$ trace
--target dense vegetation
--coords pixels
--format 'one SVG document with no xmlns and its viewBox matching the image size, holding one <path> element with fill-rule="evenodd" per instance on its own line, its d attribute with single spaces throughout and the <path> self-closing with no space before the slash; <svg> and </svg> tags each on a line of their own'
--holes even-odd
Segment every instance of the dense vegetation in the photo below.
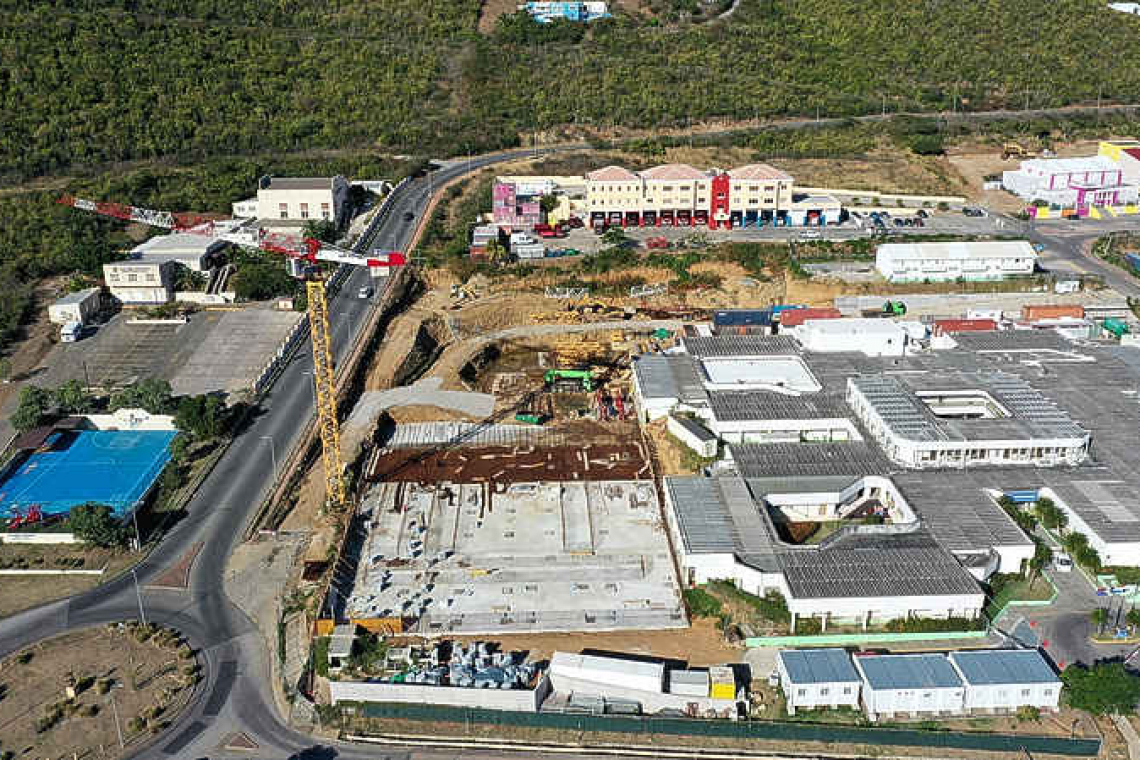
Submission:
<svg viewBox="0 0 1140 760">
<path fill-rule="evenodd" d="M 0 21 L 0 103 L 8 121 L 0 136 L 0 176 L 27 177 L 81 165 L 178 155 L 179 159 L 283 150 L 377 146 L 398 150 L 456 152 L 514 144 L 519 134 L 566 124 L 684 125 L 691 119 L 768 117 L 795 114 L 842 116 L 883 111 L 1015 108 L 1140 99 L 1140 84 L 1132 74 L 1140 62 L 1139 21 L 1119 14 L 1107 25 L 1098 0 L 1059 0 L 1044 14 L 1032 0 L 917 3 L 893 0 L 868 5 L 850 0 L 743 0 L 729 21 L 673 24 L 693 11 L 693 2 L 658 2 L 660 17 L 620 15 L 582 27 L 556 24 L 544 28 L 516 15 L 505 17 L 489 37 L 475 31 L 479 1 L 364 0 L 360 2 L 176 0 L 32 0 L 8 4 Z M 928 137 L 914 147 L 937 147 Z"/>
</svg>

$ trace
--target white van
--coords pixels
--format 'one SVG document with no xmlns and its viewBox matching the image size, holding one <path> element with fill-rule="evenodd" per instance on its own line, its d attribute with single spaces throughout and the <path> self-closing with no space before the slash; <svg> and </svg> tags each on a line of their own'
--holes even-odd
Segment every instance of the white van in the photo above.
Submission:
<svg viewBox="0 0 1140 760">
<path fill-rule="evenodd" d="M 65 343 L 76 342 L 82 337 L 83 325 L 80 321 L 72 321 L 65 324 L 61 327 L 60 340 Z"/>
</svg>

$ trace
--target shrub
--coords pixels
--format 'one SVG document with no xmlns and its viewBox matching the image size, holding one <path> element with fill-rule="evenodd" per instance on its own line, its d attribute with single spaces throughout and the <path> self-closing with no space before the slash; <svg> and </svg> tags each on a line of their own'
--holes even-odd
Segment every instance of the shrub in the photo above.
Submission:
<svg viewBox="0 0 1140 760">
<path fill-rule="evenodd" d="M 684 590 L 684 599 L 693 617 L 716 617 L 721 614 L 723 606 L 719 599 L 700 588 L 690 588 Z"/>
</svg>

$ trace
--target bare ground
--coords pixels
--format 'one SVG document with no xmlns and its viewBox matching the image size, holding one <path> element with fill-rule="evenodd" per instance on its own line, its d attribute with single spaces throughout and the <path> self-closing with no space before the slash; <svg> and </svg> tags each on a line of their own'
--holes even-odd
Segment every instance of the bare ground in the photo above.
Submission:
<svg viewBox="0 0 1140 760">
<path fill-rule="evenodd" d="M 116 757 L 136 751 L 139 742 L 160 731 L 185 705 L 196 677 L 183 671 L 194 666 L 194 659 L 180 656 L 180 645 L 153 637 L 141 642 L 128 630 L 114 625 L 75 632 L 43 641 L 7 658 L 0 666 L 0 681 L 3 697 L 0 701 L 0 751 L 44 758 L 75 757 Z M 110 700 L 113 696 L 127 747 L 126 753 L 119 752 L 115 719 Z M 76 698 L 68 701 L 64 692 L 70 673 L 78 682 Z M 58 720 L 49 728 L 37 732 L 37 722 L 58 711 Z"/>
<path fill-rule="evenodd" d="M 114 577 L 141 558 L 138 553 L 86 547 L 80 544 L 72 545 L 43 546 L 0 544 L 0 564 L 7 567 L 24 567 L 32 569 L 62 568 L 68 560 L 83 558 L 83 565 L 75 569 L 92 569 L 107 568 L 103 575 L 61 575 L 3 576 L 0 580 L 0 618 L 90 589 Z"/>
</svg>

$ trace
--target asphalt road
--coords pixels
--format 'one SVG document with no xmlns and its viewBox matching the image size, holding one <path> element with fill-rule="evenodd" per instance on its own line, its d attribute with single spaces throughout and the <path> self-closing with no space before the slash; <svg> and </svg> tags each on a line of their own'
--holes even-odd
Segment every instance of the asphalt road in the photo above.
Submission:
<svg viewBox="0 0 1140 760">
<path fill-rule="evenodd" d="M 202 654 L 205 675 L 194 703 L 166 733 L 136 753 L 142 757 L 218 757 L 217 748 L 228 734 L 242 731 L 261 747 L 260 752 L 242 755 L 282 758 L 314 746 L 313 738 L 290 730 L 281 722 L 272 700 L 268 678 L 270 656 L 251 620 L 228 600 L 223 589 L 223 573 L 229 556 L 241 539 L 250 518 L 273 483 L 273 466 L 263 438 L 272 437 L 277 453 L 290 451 L 313 412 L 310 351 L 301 347 L 263 401 L 261 410 L 237 437 L 187 507 L 187 514 L 136 568 L 146 620 L 178 628 Z M 129 574 L 81 595 L 33 609 L 0 621 L 0 657 L 32 642 L 74 629 L 137 617 L 140 612 L 134 577 Z M 483 166 L 533 153 L 518 151 L 457 162 L 406 184 L 394 198 L 386 218 L 357 245 L 358 250 L 404 250 L 429 199 L 429 188 Z M 359 288 L 370 281 L 366 269 L 355 270 L 330 304 L 335 353 L 342 358 L 364 324 L 373 301 L 356 298 Z M 202 548 L 194 563 L 187 591 L 147 589 L 146 584 L 200 543 Z M 339 745 L 333 757 L 408 757 L 408 753 Z"/>
</svg>

